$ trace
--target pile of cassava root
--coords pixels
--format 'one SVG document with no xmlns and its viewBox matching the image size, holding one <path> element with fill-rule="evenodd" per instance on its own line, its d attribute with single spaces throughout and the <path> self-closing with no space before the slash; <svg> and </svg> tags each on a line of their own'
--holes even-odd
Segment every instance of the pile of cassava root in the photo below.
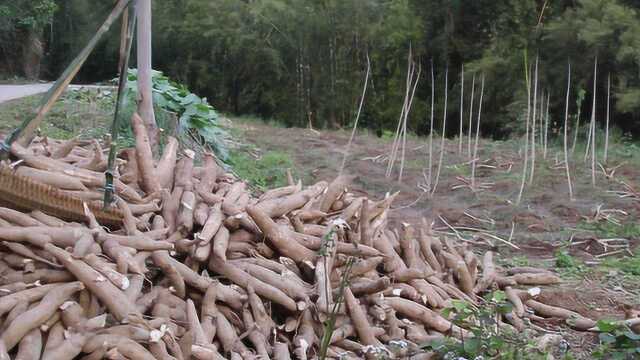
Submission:
<svg viewBox="0 0 640 360">
<path fill-rule="evenodd" d="M 176 140 L 169 137 L 159 160 L 154 161 L 140 121 L 133 116 L 137 148 L 122 150 L 118 159 L 116 209 L 105 212 L 99 203 L 106 167 L 103 144 L 78 140 L 60 141 L 40 137 L 27 148 L 12 146 L 12 159 L 1 166 L 5 184 L 11 179 L 11 188 L 0 188 L 0 200 L 7 206 L 0 209 L 0 359 L 252 359 L 315 359 L 324 347 L 327 358 L 431 358 L 436 355 L 420 350 L 419 345 L 444 336 L 463 338 L 472 335 L 440 314 L 455 298 L 480 305 L 480 295 L 497 288 L 504 290 L 514 309 L 501 320 L 501 326 L 522 329 L 526 321 L 549 317 L 564 318 L 576 329 L 591 329 L 596 323 L 573 312 L 537 302 L 524 287 L 557 283 L 559 279 L 551 273 L 533 268 L 513 268 L 506 272 L 494 265 L 492 251 L 479 257 L 462 243 L 434 237 L 427 221 L 417 226 L 405 224 L 398 230 L 386 226 L 393 195 L 376 202 L 348 193 L 346 176 L 304 188 L 299 181 L 254 197 L 243 182 L 224 171 L 208 153 L 195 165 L 193 151 L 180 149 Z M 335 322 L 326 346 L 321 345 L 327 322 Z M 55 201 L 68 201 L 66 210 L 55 206 Z M 82 199 L 77 209 L 73 199 Z"/>
</svg>

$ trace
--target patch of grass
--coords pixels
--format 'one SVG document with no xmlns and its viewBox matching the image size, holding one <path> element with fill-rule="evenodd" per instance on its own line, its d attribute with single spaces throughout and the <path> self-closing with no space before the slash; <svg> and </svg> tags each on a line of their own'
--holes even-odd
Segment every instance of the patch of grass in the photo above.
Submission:
<svg viewBox="0 0 640 360">
<path fill-rule="evenodd" d="M 605 259 L 602 265 L 603 267 L 611 269 L 616 269 L 620 271 L 625 274 L 635 276 L 640 276 L 640 250 L 637 250 L 633 257 L 615 258 L 609 258 Z"/>
<path fill-rule="evenodd" d="M 515 256 L 511 258 L 509 262 L 514 266 L 530 266 L 531 264 L 527 256 Z"/>
<path fill-rule="evenodd" d="M 113 97 L 99 90 L 91 89 L 67 91 L 54 105 L 39 127 L 40 134 L 60 139 L 67 139 L 77 135 L 89 138 L 100 138 L 110 131 L 109 127 L 112 121 L 114 104 Z M 26 118 L 31 118 L 35 116 L 37 107 L 41 104 L 42 94 L 9 101 L 0 105 L 0 132 L 10 133 Z"/>
<path fill-rule="evenodd" d="M 583 264 L 583 262 L 576 258 L 571 255 L 566 251 L 558 251 L 555 255 L 555 267 L 563 277 L 581 277 L 590 270 Z"/>
<path fill-rule="evenodd" d="M 636 239 L 640 238 L 640 223 L 633 221 L 622 223 L 620 226 L 607 221 L 593 222 L 588 222 L 584 221 L 579 223 L 577 227 L 582 230 L 592 231 L 596 236 L 603 239 L 606 238 L 615 238 Z"/>
<path fill-rule="evenodd" d="M 239 150 L 235 150 L 230 153 L 229 162 L 237 174 L 254 186 L 263 191 L 269 188 L 284 186 L 287 184 L 286 170 L 293 167 L 293 162 L 291 158 L 287 153 L 276 151 L 270 151 L 263 154 L 257 159 L 248 154 L 248 152 Z"/>
</svg>

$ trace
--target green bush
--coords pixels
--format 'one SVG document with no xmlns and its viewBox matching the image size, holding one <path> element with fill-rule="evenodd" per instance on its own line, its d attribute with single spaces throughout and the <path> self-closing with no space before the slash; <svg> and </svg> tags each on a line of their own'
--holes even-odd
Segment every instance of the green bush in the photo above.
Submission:
<svg viewBox="0 0 640 360">
<path fill-rule="evenodd" d="M 213 151 L 220 160 L 227 161 L 228 157 L 228 151 L 224 141 L 228 136 L 227 132 L 220 126 L 218 115 L 212 106 L 208 103 L 206 98 L 202 98 L 192 93 L 183 85 L 172 81 L 161 72 L 153 70 L 152 75 L 152 83 L 154 107 L 170 114 L 174 114 L 177 119 L 177 124 L 171 124 L 173 116 L 156 116 L 158 126 L 167 130 L 174 130 L 178 136 L 185 136 L 195 141 L 202 146 Z M 137 94 L 137 69 L 129 69 L 125 103 L 125 114 L 132 114 Z"/>
</svg>

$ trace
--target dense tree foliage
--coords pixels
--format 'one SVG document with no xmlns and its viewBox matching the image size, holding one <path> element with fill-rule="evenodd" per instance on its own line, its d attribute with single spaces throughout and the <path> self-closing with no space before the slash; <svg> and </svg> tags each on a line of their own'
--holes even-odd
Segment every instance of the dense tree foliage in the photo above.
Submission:
<svg viewBox="0 0 640 360">
<path fill-rule="evenodd" d="M 395 128 L 404 98 L 409 47 L 423 70 L 409 123 L 410 130 L 424 132 L 430 102 L 430 68 L 432 63 L 436 73 L 436 114 L 442 114 L 445 68 L 449 68 L 449 117 L 459 119 L 460 66 L 465 65 L 465 114 L 467 118 L 472 75 L 482 73 L 486 75 L 483 127 L 484 134 L 501 137 L 524 130 L 523 111 L 526 107 L 525 62 L 531 64 L 535 55 L 540 57 L 540 90 L 551 95 L 552 124 L 562 123 L 567 63 L 571 62 L 574 81 L 571 112 L 576 115 L 578 105 L 584 118 L 589 117 L 594 58 L 598 57 L 598 122 L 604 121 L 607 74 L 612 76 L 613 123 L 630 132 L 640 134 L 640 2 L 631 0 L 520 1 L 516 0 L 155 0 L 153 4 L 154 68 L 187 85 L 221 110 L 276 118 L 295 126 L 333 127 L 348 126 L 353 120 L 366 69 L 366 56 L 371 58 L 372 76 L 361 120 L 364 125 L 378 130 Z M 113 4 L 105 1 L 58 0 L 53 25 L 45 35 L 47 52 L 45 76 L 54 78 L 82 46 Z M 115 28 L 78 76 L 84 81 L 104 80 L 115 76 L 119 33 Z M 458 134 L 457 121 L 451 121 L 450 135 Z M 16 3 L 38 3 L 34 0 L 23 0 Z M 579 93 L 586 93 L 582 101 L 577 101 Z"/>
</svg>

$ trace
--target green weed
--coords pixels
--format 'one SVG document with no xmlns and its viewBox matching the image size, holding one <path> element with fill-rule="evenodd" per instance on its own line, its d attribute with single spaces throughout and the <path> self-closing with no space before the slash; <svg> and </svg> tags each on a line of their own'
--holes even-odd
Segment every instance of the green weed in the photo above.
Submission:
<svg viewBox="0 0 640 360">
<path fill-rule="evenodd" d="M 269 188 L 287 185 L 286 170 L 293 167 L 293 162 L 291 158 L 287 153 L 276 151 L 271 151 L 264 154 L 258 159 L 253 158 L 245 152 L 240 150 L 235 150 L 230 153 L 229 159 L 229 163 L 239 176 L 258 188 L 263 191 Z"/>
<path fill-rule="evenodd" d="M 452 306 L 444 309 L 443 316 L 452 317 L 455 324 L 470 330 L 473 336 L 465 339 L 446 338 L 437 340 L 423 345 L 424 349 L 434 351 L 446 359 L 455 359 L 459 358 L 476 359 L 533 360 L 547 359 L 549 355 L 537 351 L 534 344 L 526 334 L 510 331 L 498 326 L 498 318 L 512 312 L 512 304 L 507 301 L 505 293 L 500 290 L 484 296 L 485 303 L 479 307 L 475 307 L 465 301 L 452 300 Z"/>
<path fill-rule="evenodd" d="M 588 272 L 588 268 L 584 265 L 582 261 L 576 258 L 569 254 L 565 249 L 561 251 L 557 251 L 555 255 L 555 266 L 561 275 L 565 277 L 581 277 Z"/>
<path fill-rule="evenodd" d="M 635 359 L 640 358 L 640 334 L 635 333 L 627 326 L 611 321 L 599 320 L 596 325 L 600 333 L 598 337 L 600 343 L 598 347 L 592 354 L 595 359 L 612 359 L 616 360 Z"/>
</svg>

